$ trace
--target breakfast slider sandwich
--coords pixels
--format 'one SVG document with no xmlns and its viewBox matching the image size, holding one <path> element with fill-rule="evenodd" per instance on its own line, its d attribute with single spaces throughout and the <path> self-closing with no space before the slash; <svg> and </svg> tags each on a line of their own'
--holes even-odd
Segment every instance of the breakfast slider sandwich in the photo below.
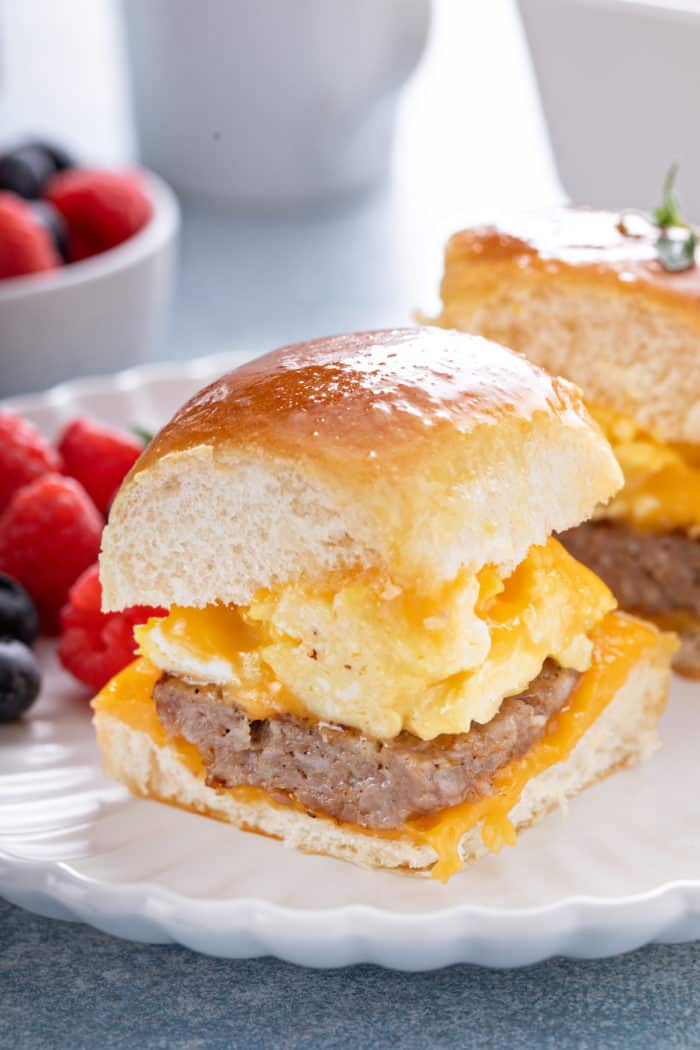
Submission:
<svg viewBox="0 0 700 1050">
<path fill-rule="evenodd" d="M 666 233 L 640 215 L 582 209 L 563 208 L 459 232 L 448 242 L 442 289 L 443 310 L 438 323 L 501 341 L 557 375 L 564 376 L 582 387 L 588 407 L 611 443 L 624 474 L 625 488 L 589 521 L 560 537 L 565 546 L 606 581 L 624 608 L 678 632 L 682 643 L 673 663 L 678 671 L 700 678 L 700 270 L 695 261 L 695 233 L 683 226 Z"/>
<path fill-rule="evenodd" d="M 671 638 L 618 611 L 609 589 L 551 536 L 578 524 L 620 487 L 621 474 L 607 443 L 589 417 L 576 389 L 500 346 L 435 328 L 358 333 L 288 347 L 237 368 L 195 396 L 153 440 L 114 500 L 103 542 L 101 577 L 106 610 L 140 604 L 169 610 L 135 630 L 141 655 L 94 700 L 95 722 L 107 772 L 141 796 L 176 804 L 279 839 L 288 845 L 374 867 L 409 869 L 447 879 L 466 861 L 515 841 L 515 829 L 534 823 L 556 804 L 652 751 L 667 690 Z"/>
</svg>

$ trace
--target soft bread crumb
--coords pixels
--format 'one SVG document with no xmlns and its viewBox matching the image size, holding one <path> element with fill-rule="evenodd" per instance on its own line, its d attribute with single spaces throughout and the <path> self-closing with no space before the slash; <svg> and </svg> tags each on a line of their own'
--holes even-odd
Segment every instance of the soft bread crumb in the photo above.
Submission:
<svg viewBox="0 0 700 1050">
<path fill-rule="evenodd" d="M 335 570 L 379 568 L 400 585 L 422 580 L 432 584 L 454 579 L 462 566 L 500 565 L 506 574 L 523 559 L 532 545 L 544 543 L 548 535 L 579 523 L 621 485 L 621 475 L 609 449 L 593 426 L 574 418 L 566 422 L 540 415 L 529 424 L 483 426 L 465 442 L 436 448 L 433 463 L 402 475 L 408 493 L 402 493 L 392 477 L 349 485 L 350 501 L 296 464 L 263 455 L 217 451 L 208 445 L 169 455 L 127 482 L 115 502 L 102 540 L 101 579 L 106 610 L 138 604 L 199 607 L 216 602 L 248 605 L 257 590 L 302 577 L 312 586 Z"/>
<path fill-rule="evenodd" d="M 335 570 L 377 568 L 397 586 L 426 590 L 490 563 L 507 573 L 522 561 L 531 546 L 582 521 L 622 486 L 622 476 L 611 450 L 593 424 L 575 387 L 546 373 L 505 348 L 462 333 L 426 328 L 351 334 L 284 349 L 231 372 L 191 400 L 156 437 L 117 494 L 103 538 L 100 573 L 105 610 L 138 604 L 202 606 L 214 602 L 248 605 L 257 591 L 300 578 L 314 586 Z"/>
<path fill-rule="evenodd" d="M 602 406 L 631 417 L 665 441 L 700 444 L 700 334 L 679 312 L 665 307 L 641 289 L 623 294 L 596 285 L 594 279 L 579 274 L 569 280 L 534 276 L 526 280 L 510 269 L 483 291 L 479 269 L 450 270 L 450 255 L 443 288 L 444 308 L 439 323 L 467 332 L 478 333 L 525 354 L 533 362 L 576 383 L 584 391 L 588 404 Z"/>
</svg>

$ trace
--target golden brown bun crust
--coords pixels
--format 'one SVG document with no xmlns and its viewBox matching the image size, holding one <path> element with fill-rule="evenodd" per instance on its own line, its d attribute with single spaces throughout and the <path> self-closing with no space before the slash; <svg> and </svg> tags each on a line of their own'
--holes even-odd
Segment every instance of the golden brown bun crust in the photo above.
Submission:
<svg viewBox="0 0 700 1050">
<path fill-rule="evenodd" d="M 388 461 L 404 460 L 419 447 L 431 446 L 436 428 L 466 432 L 509 415 L 529 420 L 536 411 L 559 415 L 570 409 L 582 412 L 580 394 L 574 387 L 539 370 L 505 348 L 436 328 L 409 328 L 353 333 L 288 346 L 261 357 L 221 377 L 186 403 L 152 442 L 134 470 L 139 474 L 167 455 L 203 445 L 255 448 L 295 459 L 310 457 L 347 468 L 351 459 L 365 464 L 370 455 L 375 469 L 384 469 Z"/>
<path fill-rule="evenodd" d="M 608 444 L 590 418 L 575 387 L 551 376 L 514 353 L 480 338 L 437 328 L 418 328 L 351 334 L 284 348 L 229 373 L 190 400 L 154 440 L 117 493 L 103 537 L 101 576 L 106 610 L 138 604 L 202 606 L 214 602 L 248 604 L 256 592 L 292 579 L 323 580 L 334 570 L 377 569 L 403 586 L 426 590 L 455 577 L 460 570 L 491 564 L 513 569 L 532 545 L 585 519 L 621 487 L 622 475 Z"/>
<path fill-rule="evenodd" d="M 507 219 L 499 224 L 463 230 L 448 241 L 441 291 L 443 308 L 438 324 L 494 339 L 526 355 L 533 362 L 578 384 L 589 403 L 637 418 L 641 424 L 665 441 L 700 444 L 700 268 L 697 264 L 684 272 L 668 273 L 657 260 L 653 231 L 637 238 L 619 231 L 620 213 L 564 208 Z"/>
<path fill-rule="evenodd" d="M 625 213 L 582 208 L 562 208 L 542 212 L 524 213 L 493 224 L 466 229 L 455 234 L 447 244 L 447 258 L 452 263 L 507 263 L 521 271 L 534 271 L 559 279 L 563 277 L 584 284 L 590 281 L 607 283 L 622 294 L 632 294 L 640 290 L 667 306 L 683 311 L 700 329 L 700 265 L 675 273 L 665 270 L 658 260 L 655 227 L 642 225 L 643 234 L 633 236 L 623 233 L 619 225 Z"/>
</svg>

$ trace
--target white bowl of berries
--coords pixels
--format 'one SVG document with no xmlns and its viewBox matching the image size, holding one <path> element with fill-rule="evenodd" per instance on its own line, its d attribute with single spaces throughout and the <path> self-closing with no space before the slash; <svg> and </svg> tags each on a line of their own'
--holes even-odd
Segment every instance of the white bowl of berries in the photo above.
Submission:
<svg viewBox="0 0 700 1050">
<path fill-rule="evenodd" d="M 83 374 L 107 373 L 147 359 L 166 315 L 172 290 L 179 211 L 175 195 L 159 177 L 143 171 L 109 171 L 74 166 L 62 151 L 43 143 L 25 143 L 0 157 L 0 397 L 44 387 Z"/>
</svg>

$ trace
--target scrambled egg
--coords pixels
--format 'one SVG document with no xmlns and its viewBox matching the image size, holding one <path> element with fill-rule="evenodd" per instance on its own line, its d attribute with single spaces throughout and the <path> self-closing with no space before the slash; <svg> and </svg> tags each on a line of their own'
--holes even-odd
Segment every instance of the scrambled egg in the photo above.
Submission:
<svg viewBox="0 0 700 1050">
<path fill-rule="evenodd" d="M 324 594 L 295 582 L 257 596 L 249 607 L 173 608 L 165 619 L 152 619 L 135 631 L 141 652 L 156 666 L 194 682 L 221 684 L 256 719 L 287 710 L 318 720 L 355 727 L 371 736 L 387 740 L 405 729 L 422 738 L 467 731 L 472 721 L 487 722 L 495 715 L 504 697 L 520 692 L 536 677 L 548 657 L 583 672 L 590 665 L 592 646 L 587 634 L 616 603 L 603 583 L 552 539 L 542 547 L 533 547 L 518 568 L 505 581 L 489 566 L 477 574 L 465 574 L 427 598 L 417 597 L 370 573 L 340 580 Z"/>
<path fill-rule="evenodd" d="M 625 488 L 600 512 L 599 517 L 622 520 L 638 528 L 648 531 L 692 530 L 700 524 L 700 452 L 691 446 L 667 444 L 658 440 L 633 420 L 594 406 L 590 411 L 603 430 L 612 447 L 624 474 Z"/>
</svg>

